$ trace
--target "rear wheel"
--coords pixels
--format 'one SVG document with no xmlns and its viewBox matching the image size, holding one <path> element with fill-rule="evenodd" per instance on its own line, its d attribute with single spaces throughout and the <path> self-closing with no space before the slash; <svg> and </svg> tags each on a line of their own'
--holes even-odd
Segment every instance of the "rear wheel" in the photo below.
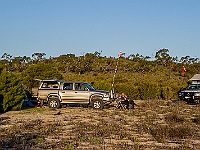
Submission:
<svg viewBox="0 0 200 150">
<path fill-rule="evenodd" d="M 95 109 L 103 109 L 104 105 L 103 101 L 100 99 L 96 99 L 92 101 L 92 107 Z"/>
<path fill-rule="evenodd" d="M 60 100 L 57 98 L 50 98 L 48 102 L 49 109 L 50 108 L 60 108 Z"/>
</svg>

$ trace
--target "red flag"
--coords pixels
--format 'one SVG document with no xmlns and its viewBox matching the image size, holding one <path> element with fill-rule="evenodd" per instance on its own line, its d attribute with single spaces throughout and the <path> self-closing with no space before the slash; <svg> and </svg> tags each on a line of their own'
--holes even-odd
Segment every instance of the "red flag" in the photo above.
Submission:
<svg viewBox="0 0 200 150">
<path fill-rule="evenodd" d="M 117 55 L 120 57 L 123 55 L 122 51 L 119 51 L 121 52 Z"/>
</svg>

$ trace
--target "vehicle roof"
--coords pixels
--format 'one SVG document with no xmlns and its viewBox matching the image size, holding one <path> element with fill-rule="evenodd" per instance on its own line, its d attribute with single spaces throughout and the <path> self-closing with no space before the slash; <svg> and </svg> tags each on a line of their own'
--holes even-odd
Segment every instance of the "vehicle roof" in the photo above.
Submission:
<svg viewBox="0 0 200 150">
<path fill-rule="evenodd" d="M 34 79 L 37 81 L 43 82 L 47 81 L 51 81 L 62 82 L 62 80 L 50 79 Z"/>
<path fill-rule="evenodd" d="M 190 81 L 200 81 L 200 74 L 196 74 L 190 79 L 188 80 Z"/>
<path fill-rule="evenodd" d="M 42 79 L 44 80 L 38 79 L 34 79 L 41 82 L 55 81 L 57 82 L 70 83 L 86 83 L 88 82 L 78 81 L 65 81 L 53 79 Z"/>
<path fill-rule="evenodd" d="M 86 83 L 88 82 L 78 81 L 63 81 L 63 83 Z"/>
</svg>

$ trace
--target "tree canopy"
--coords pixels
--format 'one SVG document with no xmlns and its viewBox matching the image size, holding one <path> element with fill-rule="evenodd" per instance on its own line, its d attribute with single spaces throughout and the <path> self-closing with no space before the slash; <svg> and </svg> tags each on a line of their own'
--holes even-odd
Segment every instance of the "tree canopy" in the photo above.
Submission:
<svg viewBox="0 0 200 150">
<path fill-rule="evenodd" d="M 21 79 L 24 86 L 28 91 L 31 91 L 31 88 L 35 87 L 36 85 L 35 86 L 36 82 L 35 79 L 63 79 L 63 78 L 62 74 L 58 72 L 56 68 L 54 68 L 47 64 L 38 64 L 36 65 L 32 65 L 27 67 L 27 69 L 22 72 L 21 75 Z"/>
</svg>

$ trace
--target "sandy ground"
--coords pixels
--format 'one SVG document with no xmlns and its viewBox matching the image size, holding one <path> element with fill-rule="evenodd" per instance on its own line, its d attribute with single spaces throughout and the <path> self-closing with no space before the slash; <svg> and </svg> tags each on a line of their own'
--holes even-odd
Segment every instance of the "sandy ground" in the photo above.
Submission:
<svg viewBox="0 0 200 150">
<path fill-rule="evenodd" d="M 115 102 L 111 107 L 100 110 L 95 110 L 91 108 L 77 107 L 68 107 L 59 109 L 39 108 L 31 108 L 18 111 L 11 111 L 1 114 L 0 115 L 0 140 L 1 142 L 0 149 L 200 149 L 200 124 L 193 124 L 199 129 L 194 131 L 194 136 L 186 137 L 179 139 L 167 139 L 163 141 L 160 141 L 147 131 L 150 129 L 144 129 L 144 120 L 152 115 L 156 115 L 157 119 L 153 121 L 153 123 L 160 124 L 165 124 L 163 117 L 166 113 L 166 109 L 170 109 L 174 104 L 165 102 L 161 107 L 158 103 L 159 111 L 154 110 L 157 107 L 151 107 L 145 104 L 147 101 L 135 100 L 136 105 L 134 109 L 126 110 L 117 109 Z M 193 106 L 186 104 L 181 104 L 184 108 L 184 114 L 190 114 L 194 107 L 199 113 L 199 106 Z M 26 137 L 28 134 L 29 138 Z"/>
</svg>

